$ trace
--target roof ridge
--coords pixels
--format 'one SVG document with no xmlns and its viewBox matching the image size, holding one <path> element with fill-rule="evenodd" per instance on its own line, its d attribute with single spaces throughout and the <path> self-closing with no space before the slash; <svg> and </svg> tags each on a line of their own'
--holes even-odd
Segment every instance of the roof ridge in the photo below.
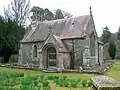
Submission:
<svg viewBox="0 0 120 90">
<path fill-rule="evenodd" d="M 79 17 L 91 16 L 88 14 L 86 15 L 76 16 L 67 18 L 59 19 L 47 21 L 43 21 L 43 22 L 38 21 L 39 24 L 42 23 L 40 24 L 50 22 L 56 21 L 55 22 L 64 20 L 73 19 Z"/>
<path fill-rule="evenodd" d="M 40 41 L 43 40 L 41 41 L 45 40 L 45 39 L 47 36 L 49 32 L 49 28 L 48 28 L 50 24 L 52 27 L 52 33 L 56 36 L 60 36 L 58 37 L 62 39 L 65 38 L 83 38 L 82 32 L 84 32 L 89 26 L 89 28 L 91 27 L 92 29 L 92 26 L 86 25 L 88 22 L 92 23 L 91 20 L 89 22 L 90 15 L 81 15 L 83 16 L 69 17 L 71 18 L 60 19 L 48 21 L 40 22 L 36 22 L 37 24 L 37 28 L 35 28 L 35 31 L 33 28 L 27 37 L 23 39 L 23 42 L 26 42 L 31 41 L 32 42 L 31 38 L 32 39 L 34 38 Z M 69 30 L 71 26 L 72 26 L 76 27 L 72 29 L 74 30 L 70 31 Z M 85 33 L 87 34 L 86 31 Z"/>
</svg>

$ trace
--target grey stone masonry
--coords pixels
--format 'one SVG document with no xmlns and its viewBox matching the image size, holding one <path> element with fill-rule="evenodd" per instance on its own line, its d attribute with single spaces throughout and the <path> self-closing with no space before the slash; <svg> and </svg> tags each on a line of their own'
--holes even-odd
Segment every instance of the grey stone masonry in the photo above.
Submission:
<svg viewBox="0 0 120 90">
<path fill-rule="evenodd" d="M 97 88 L 97 90 L 120 90 L 120 82 L 110 77 L 104 76 L 94 76 L 96 77 L 92 77 L 91 79 L 93 82 L 95 88 Z"/>
<path fill-rule="evenodd" d="M 86 15 L 74 17 L 63 19 L 54 20 L 41 22 L 32 22 L 28 31 L 23 38 L 20 43 L 21 43 L 19 53 L 19 57 L 18 64 L 21 65 L 28 65 L 28 66 L 32 64 L 32 65 L 39 66 L 40 69 L 49 69 L 53 68 L 53 67 L 58 69 L 58 68 L 62 70 L 63 69 L 79 69 L 80 67 L 84 68 L 85 67 L 89 67 L 96 66 L 99 62 L 102 63 L 103 59 L 103 54 L 102 56 L 103 51 L 103 47 L 102 43 L 98 48 L 98 40 L 93 18 L 92 13 L 90 8 L 90 15 Z M 51 53 L 49 50 L 51 47 Z M 97 50 L 99 49 L 100 51 Z"/>
</svg>

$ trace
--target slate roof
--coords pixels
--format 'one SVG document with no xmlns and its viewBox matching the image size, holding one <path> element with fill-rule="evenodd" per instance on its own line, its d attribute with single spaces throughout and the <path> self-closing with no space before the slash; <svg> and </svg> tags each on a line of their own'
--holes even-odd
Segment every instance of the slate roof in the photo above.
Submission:
<svg viewBox="0 0 120 90">
<path fill-rule="evenodd" d="M 52 26 L 51 30 L 53 34 L 54 35 L 60 37 L 60 39 L 73 38 L 78 38 L 83 37 L 88 35 L 89 30 L 90 26 L 89 23 L 91 23 L 92 19 L 91 21 L 91 16 L 89 15 L 83 15 L 85 16 L 81 16 L 73 17 L 65 19 L 61 19 L 49 21 L 39 22 L 38 21 L 37 26 L 35 29 L 31 29 L 28 33 L 27 32 L 22 41 L 23 42 L 27 42 L 40 41 L 44 41 L 48 35 L 49 33 L 49 26 Z"/>
<path fill-rule="evenodd" d="M 54 35 L 54 36 L 57 41 L 59 45 L 58 45 L 60 53 L 61 52 L 70 52 L 70 50 L 66 49 L 66 48 L 63 42 L 59 37 Z"/>
</svg>

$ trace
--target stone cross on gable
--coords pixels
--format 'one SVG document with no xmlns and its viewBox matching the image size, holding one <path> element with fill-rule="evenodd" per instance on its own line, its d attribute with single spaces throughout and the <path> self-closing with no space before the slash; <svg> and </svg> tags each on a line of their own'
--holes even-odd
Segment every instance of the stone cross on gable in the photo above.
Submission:
<svg viewBox="0 0 120 90">
<path fill-rule="evenodd" d="M 48 28 L 49 28 L 49 33 L 52 33 L 52 26 L 50 24 Z"/>
<path fill-rule="evenodd" d="M 90 15 L 92 15 L 92 10 L 91 6 L 89 7 L 90 11 Z"/>
</svg>

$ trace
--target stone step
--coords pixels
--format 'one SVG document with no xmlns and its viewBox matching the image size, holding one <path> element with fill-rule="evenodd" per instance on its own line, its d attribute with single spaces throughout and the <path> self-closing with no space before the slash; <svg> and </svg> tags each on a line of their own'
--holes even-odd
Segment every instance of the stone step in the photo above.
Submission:
<svg viewBox="0 0 120 90">
<path fill-rule="evenodd" d="M 46 72 L 57 72 L 57 68 L 48 68 L 44 70 L 41 71 Z"/>
<path fill-rule="evenodd" d="M 54 70 L 41 70 L 44 72 L 52 73 L 53 72 L 58 72 Z"/>
<path fill-rule="evenodd" d="M 56 68 L 47 68 L 48 71 L 56 71 L 58 69 Z"/>
</svg>

